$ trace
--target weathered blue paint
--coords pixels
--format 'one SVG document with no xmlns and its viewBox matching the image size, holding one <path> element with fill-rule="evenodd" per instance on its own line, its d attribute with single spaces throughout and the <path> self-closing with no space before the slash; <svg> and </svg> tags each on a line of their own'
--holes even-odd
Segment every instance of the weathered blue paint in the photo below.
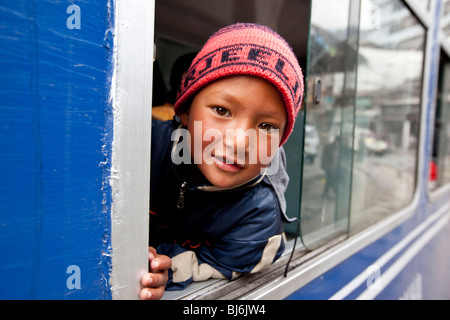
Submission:
<svg viewBox="0 0 450 320">
<path fill-rule="evenodd" d="M 107 299 L 112 296 L 108 282 L 110 269 L 111 192 L 109 184 L 113 127 L 112 104 L 110 100 L 110 87 L 113 68 L 113 53 L 114 7 L 112 1 L 35 1 L 17 0 L 0 3 L 0 241 L 0 299 Z M 66 12 L 68 7 L 74 4 L 80 8 L 80 29 L 68 29 L 67 20 L 72 14 Z M 66 281 L 72 275 L 66 271 L 71 264 L 80 267 L 79 282 L 82 289 L 68 289 Z"/>
</svg>

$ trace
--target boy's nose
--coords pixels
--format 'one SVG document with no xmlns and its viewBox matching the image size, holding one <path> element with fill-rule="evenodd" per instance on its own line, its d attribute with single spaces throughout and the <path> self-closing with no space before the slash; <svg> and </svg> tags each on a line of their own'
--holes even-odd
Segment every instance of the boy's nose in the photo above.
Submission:
<svg viewBox="0 0 450 320">
<path fill-rule="evenodd" d="M 243 129 L 237 129 L 235 133 L 235 137 L 234 138 L 235 142 L 235 146 L 237 150 L 246 150 L 248 146 L 247 137 L 247 131 Z"/>
<path fill-rule="evenodd" d="M 227 152 L 232 150 L 235 155 L 241 156 L 245 156 L 248 152 L 249 147 L 250 137 L 252 135 L 251 130 L 247 129 L 239 128 L 233 129 L 227 129 L 226 136 L 226 142 L 225 144 L 227 148 Z"/>
</svg>

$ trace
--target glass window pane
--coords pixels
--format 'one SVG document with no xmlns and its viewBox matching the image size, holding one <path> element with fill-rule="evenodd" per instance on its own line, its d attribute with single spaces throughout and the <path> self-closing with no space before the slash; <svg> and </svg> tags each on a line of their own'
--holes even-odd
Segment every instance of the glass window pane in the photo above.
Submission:
<svg viewBox="0 0 450 320">
<path fill-rule="evenodd" d="M 312 2 L 309 56 L 309 66 L 307 90 L 307 102 L 305 118 L 304 155 L 301 200 L 301 234 L 304 245 L 310 249 L 339 235 L 347 233 L 350 203 L 353 132 L 354 116 L 355 78 L 357 55 L 357 46 L 359 15 L 359 1 L 344 1 L 323 0 Z"/>
<path fill-rule="evenodd" d="M 418 148 L 423 61 L 424 57 L 425 31 L 423 27 L 402 1 L 366 0 L 362 2 L 362 14 L 371 13 L 379 24 L 361 24 L 356 103 L 356 112 L 352 193 L 351 224 L 352 230 L 357 230 L 378 220 L 408 204 L 412 199 L 415 188 L 415 177 Z"/>
<path fill-rule="evenodd" d="M 432 190 L 436 189 L 446 184 L 450 183 L 450 60 L 446 55 L 442 53 L 439 74 L 439 81 L 435 115 L 435 127 L 434 131 L 432 153 L 430 165 L 429 188 Z"/>
</svg>

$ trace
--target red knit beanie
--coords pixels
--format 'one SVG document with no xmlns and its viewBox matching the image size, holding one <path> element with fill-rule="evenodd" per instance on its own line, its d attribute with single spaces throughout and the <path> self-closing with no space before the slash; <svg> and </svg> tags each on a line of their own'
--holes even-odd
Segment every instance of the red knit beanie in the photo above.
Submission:
<svg viewBox="0 0 450 320">
<path fill-rule="evenodd" d="M 287 114 L 287 124 L 280 145 L 284 144 L 293 130 L 295 120 L 302 104 L 304 85 L 302 72 L 294 53 L 285 40 L 279 35 L 269 28 L 261 25 L 249 23 L 238 23 L 221 29 L 211 36 L 193 61 L 180 86 L 175 104 L 175 113 L 180 114 L 190 106 L 184 104 L 206 85 L 220 78 L 236 75 L 248 75 L 260 77 L 272 83 L 282 95 Z"/>
</svg>

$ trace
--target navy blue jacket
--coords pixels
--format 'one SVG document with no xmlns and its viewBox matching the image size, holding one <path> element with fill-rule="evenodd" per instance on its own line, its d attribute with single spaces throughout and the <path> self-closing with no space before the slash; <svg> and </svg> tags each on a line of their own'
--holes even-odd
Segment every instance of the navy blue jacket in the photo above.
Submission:
<svg viewBox="0 0 450 320">
<path fill-rule="evenodd" d="M 257 272 L 274 262 L 284 252 L 283 222 L 284 214 L 282 209 L 284 189 L 277 192 L 267 176 L 260 176 L 242 186 L 231 189 L 218 189 L 199 177 L 203 177 L 195 164 L 180 164 L 176 165 L 172 162 L 171 153 L 175 142 L 171 141 L 172 133 L 181 125 L 175 120 L 163 122 L 154 120 L 152 131 L 150 217 L 150 245 L 156 247 L 159 254 L 167 255 L 172 258 L 172 267 L 169 273 L 169 280 L 166 290 L 184 289 L 190 282 L 205 280 L 211 278 L 224 278 L 233 279 L 245 273 Z M 283 166 L 280 166 L 281 173 L 287 177 Z"/>
</svg>

